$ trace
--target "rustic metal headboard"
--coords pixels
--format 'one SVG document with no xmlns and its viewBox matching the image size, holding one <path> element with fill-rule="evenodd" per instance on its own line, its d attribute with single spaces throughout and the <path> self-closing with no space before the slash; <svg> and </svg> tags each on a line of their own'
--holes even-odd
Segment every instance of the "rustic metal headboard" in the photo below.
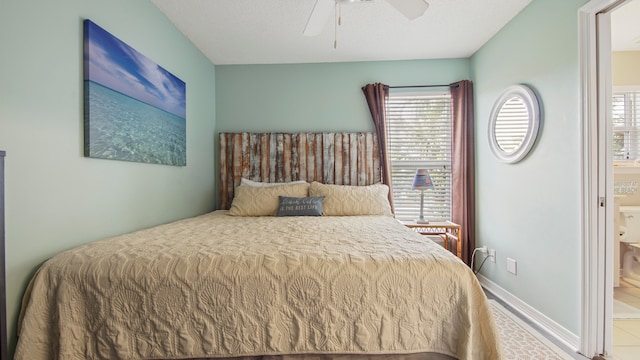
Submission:
<svg viewBox="0 0 640 360">
<path fill-rule="evenodd" d="M 369 132 L 345 133 L 249 133 L 219 133 L 220 195 L 220 209 L 228 209 L 234 196 L 234 189 L 239 184 L 242 177 L 255 181 L 270 182 L 284 182 L 300 180 L 315 181 L 330 184 L 357 185 L 370 185 L 381 181 L 380 164 L 377 140 L 375 133 Z"/>
</svg>

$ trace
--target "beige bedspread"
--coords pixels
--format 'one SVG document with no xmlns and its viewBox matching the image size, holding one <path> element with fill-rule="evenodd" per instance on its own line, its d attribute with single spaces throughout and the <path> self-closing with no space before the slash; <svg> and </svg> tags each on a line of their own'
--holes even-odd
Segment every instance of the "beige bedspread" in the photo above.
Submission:
<svg viewBox="0 0 640 360">
<path fill-rule="evenodd" d="M 473 273 L 458 259 L 434 243 L 404 227 L 391 217 L 381 216 L 345 217 L 231 217 L 221 211 L 88 244 L 53 257 L 38 270 L 25 296 L 15 359 L 179 359 L 223 356 L 331 353 L 340 354 L 374 354 L 436 352 L 464 359 L 501 359 L 498 337 L 487 301 Z"/>
</svg>

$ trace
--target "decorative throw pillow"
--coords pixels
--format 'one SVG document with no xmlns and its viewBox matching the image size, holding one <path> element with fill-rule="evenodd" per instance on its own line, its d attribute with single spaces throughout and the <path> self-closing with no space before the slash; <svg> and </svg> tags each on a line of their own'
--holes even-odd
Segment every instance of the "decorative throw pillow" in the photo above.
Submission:
<svg viewBox="0 0 640 360">
<path fill-rule="evenodd" d="M 261 182 L 250 180 L 245 178 L 241 178 L 240 186 L 241 185 L 243 185 L 257 187 L 268 187 L 285 185 L 298 184 L 303 184 L 307 182 L 305 180 L 291 181 L 292 182 L 277 183 Z"/>
<path fill-rule="evenodd" d="M 308 189 L 310 185 L 306 183 L 284 185 L 269 187 L 255 187 L 243 185 L 238 186 L 235 190 L 235 195 L 228 214 L 235 216 L 274 216 L 278 210 L 279 200 L 279 196 L 298 197 L 304 197 L 308 196 Z"/>
<path fill-rule="evenodd" d="M 279 205 L 276 216 L 323 216 L 323 208 L 322 203 L 325 196 L 315 197 L 291 197 L 279 196 Z"/>
<path fill-rule="evenodd" d="M 334 185 L 324 184 L 317 182 L 312 182 L 309 191 L 309 196 L 324 196 L 323 209 L 324 216 L 345 216 L 368 215 L 392 215 L 391 209 L 388 199 L 389 189 L 387 185 L 381 183 L 372 185 L 362 186 Z"/>
</svg>

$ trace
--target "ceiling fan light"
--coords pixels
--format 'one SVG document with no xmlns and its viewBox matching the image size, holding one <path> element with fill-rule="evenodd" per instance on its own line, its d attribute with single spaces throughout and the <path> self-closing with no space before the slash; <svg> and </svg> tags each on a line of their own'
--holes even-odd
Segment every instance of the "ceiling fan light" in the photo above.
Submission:
<svg viewBox="0 0 640 360">
<path fill-rule="evenodd" d="M 385 0 L 393 7 L 401 13 L 410 20 L 413 20 L 422 16 L 430 5 L 424 0 Z"/>
</svg>

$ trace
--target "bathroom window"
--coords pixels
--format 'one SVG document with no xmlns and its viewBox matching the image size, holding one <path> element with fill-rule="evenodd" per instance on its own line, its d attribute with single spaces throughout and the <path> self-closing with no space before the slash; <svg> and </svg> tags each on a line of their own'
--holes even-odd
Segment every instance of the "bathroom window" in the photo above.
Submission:
<svg viewBox="0 0 640 360">
<path fill-rule="evenodd" d="M 613 152 L 614 160 L 640 160 L 640 90 L 634 91 L 614 91 L 612 103 L 613 141 Z"/>
</svg>

